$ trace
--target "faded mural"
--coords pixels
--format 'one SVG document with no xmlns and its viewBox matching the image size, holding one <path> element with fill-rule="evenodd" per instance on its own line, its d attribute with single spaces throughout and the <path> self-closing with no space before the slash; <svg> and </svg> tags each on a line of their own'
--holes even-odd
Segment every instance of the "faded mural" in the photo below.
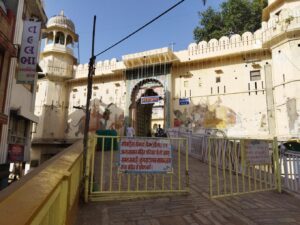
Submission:
<svg viewBox="0 0 300 225">
<path fill-rule="evenodd" d="M 119 135 L 123 134 L 124 130 L 124 111 L 115 104 L 113 103 L 106 104 L 100 99 L 93 99 L 91 102 L 91 106 L 90 110 L 91 110 L 90 118 L 89 131 L 94 132 L 97 130 L 116 130 Z M 67 127 L 65 131 L 69 137 L 82 137 L 84 133 L 85 121 L 85 115 L 84 110 L 78 109 L 70 114 L 68 117 L 68 122 Z"/>
<path fill-rule="evenodd" d="M 183 111 L 178 110 L 174 110 L 174 116 L 175 114 L 174 123 L 174 127 L 184 127 L 192 129 L 195 132 L 200 129 L 207 128 L 212 128 L 223 129 L 228 128 L 234 126 L 237 122 L 237 114 L 231 109 L 225 106 L 221 105 L 221 100 L 219 99 L 213 104 L 208 104 L 208 103 L 189 106 L 188 108 L 183 109 Z"/>
<path fill-rule="evenodd" d="M 216 129 L 223 130 L 229 136 L 241 136 L 248 135 L 249 130 L 247 130 L 248 124 L 253 124 L 257 132 L 264 133 L 268 132 L 267 115 L 261 112 L 256 112 L 252 118 L 243 117 L 240 113 L 236 112 L 229 107 L 223 105 L 220 97 L 215 102 L 211 104 L 207 101 L 205 103 L 201 103 L 194 105 L 189 105 L 188 107 L 184 107 L 183 110 L 174 110 L 174 127 L 178 127 L 187 128 L 192 131 L 196 133 L 201 133 L 205 129 Z"/>
</svg>

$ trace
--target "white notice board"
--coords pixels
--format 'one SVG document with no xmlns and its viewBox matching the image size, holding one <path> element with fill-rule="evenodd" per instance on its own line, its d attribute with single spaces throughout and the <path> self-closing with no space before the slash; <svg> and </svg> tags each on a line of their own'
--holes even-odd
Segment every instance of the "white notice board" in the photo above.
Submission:
<svg viewBox="0 0 300 225">
<path fill-rule="evenodd" d="M 140 173 L 166 173 L 172 171 L 172 156 L 171 145 L 170 140 L 166 139 L 129 138 L 121 138 L 120 144 L 119 171 L 123 172 Z"/>
<path fill-rule="evenodd" d="M 251 165 L 257 165 L 270 164 L 271 162 L 271 156 L 269 150 L 269 142 L 264 140 L 245 140 L 244 143 L 244 147 L 246 155 L 246 162 L 250 164 Z"/>
</svg>

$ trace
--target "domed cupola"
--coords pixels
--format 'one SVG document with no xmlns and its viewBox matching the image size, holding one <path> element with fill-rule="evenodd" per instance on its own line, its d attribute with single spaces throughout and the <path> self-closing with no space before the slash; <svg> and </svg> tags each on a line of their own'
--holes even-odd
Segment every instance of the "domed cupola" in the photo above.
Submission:
<svg viewBox="0 0 300 225">
<path fill-rule="evenodd" d="M 64 29 L 68 29 L 74 32 L 75 34 L 75 27 L 73 21 L 68 18 L 64 15 L 64 11 L 61 11 L 59 15 L 55 16 L 50 18 L 47 24 L 47 28 L 54 27 L 60 27 Z"/>
<path fill-rule="evenodd" d="M 78 36 L 75 32 L 75 28 L 74 24 L 71 19 L 70 19 L 65 16 L 63 11 L 58 15 L 50 18 L 47 24 L 47 28 L 43 32 L 43 37 L 45 40 L 45 46 L 41 55 L 40 61 L 40 65 L 47 77 L 52 80 L 62 80 L 71 79 L 73 76 L 73 66 L 77 64 L 77 59 L 74 53 L 74 43 L 78 41 Z"/>
<path fill-rule="evenodd" d="M 43 53 L 44 54 L 48 54 L 51 52 L 55 52 L 59 53 L 68 54 L 72 56 L 74 56 L 73 52 L 74 42 L 78 42 L 78 36 L 75 31 L 75 27 L 74 24 L 71 19 L 70 19 L 65 16 L 63 11 L 61 11 L 60 14 L 50 18 L 47 24 L 47 29 L 43 31 L 43 36 L 45 39 L 45 47 Z"/>
</svg>

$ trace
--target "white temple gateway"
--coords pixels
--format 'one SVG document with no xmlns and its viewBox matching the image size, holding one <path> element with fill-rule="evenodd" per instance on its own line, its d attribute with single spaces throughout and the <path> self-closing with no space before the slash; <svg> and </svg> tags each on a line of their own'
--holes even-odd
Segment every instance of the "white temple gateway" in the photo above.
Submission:
<svg viewBox="0 0 300 225">
<path fill-rule="evenodd" d="M 229 136 L 266 137 L 291 138 L 300 135 L 300 1 L 290 0 L 269 0 L 268 6 L 264 9 L 262 27 L 254 33 L 246 32 L 242 36 L 238 35 L 190 44 L 186 50 L 175 52 L 168 48 L 156 49 L 123 56 L 121 62 L 114 59 L 97 62 L 92 94 L 90 130 L 115 129 L 121 136 L 125 127 L 132 122 L 138 136 L 146 136 L 156 125 L 161 124 L 164 128 L 183 127 L 198 133 L 202 128 L 216 128 L 224 131 Z M 56 146 L 51 149 L 50 145 L 71 142 L 83 136 L 85 118 L 84 109 L 79 109 L 86 105 L 88 64 L 78 65 L 73 53 L 72 46 L 78 39 L 73 22 L 62 13 L 50 19 L 44 34 L 46 41 L 40 64 L 46 75 L 38 81 L 35 115 L 39 115 L 39 122 L 33 137 L 33 159 L 45 158 L 57 152 Z M 144 104 L 147 96 L 157 100 L 154 104 Z M 41 147 L 47 144 L 47 150 Z"/>
</svg>

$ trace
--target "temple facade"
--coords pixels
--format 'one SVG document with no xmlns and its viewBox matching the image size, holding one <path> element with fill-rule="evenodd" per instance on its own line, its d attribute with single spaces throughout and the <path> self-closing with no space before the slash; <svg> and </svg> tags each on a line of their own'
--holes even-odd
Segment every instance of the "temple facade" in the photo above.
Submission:
<svg viewBox="0 0 300 225">
<path fill-rule="evenodd" d="M 148 136 L 160 124 L 164 129 L 177 127 L 197 133 L 201 133 L 206 129 L 216 129 L 229 136 L 265 138 L 277 136 L 280 140 L 300 136 L 300 127 L 300 2 L 289 0 L 270 0 L 263 12 L 263 20 L 261 28 L 254 33 L 248 32 L 243 34 L 190 44 L 187 48 L 181 51 L 174 51 L 169 48 L 163 48 L 125 55 L 120 60 L 114 59 L 97 62 L 93 82 L 91 109 L 90 131 L 113 129 L 120 135 L 124 135 L 124 129 L 130 124 L 134 127 L 138 136 Z M 79 40 L 73 22 L 62 14 L 50 19 L 44 34 L 46 41 L 40 64 L 46 75 L 38 81 L 35 113 L 40 119 L 33 137 L 33 156 L 37 159 L 44 155 L 54 154 L 57 150 L 54 144 L 65 144 L 83 137 L 87 88 L 88 64 L 78 64 L 73 52 L 73 43 Z M 54 146 L 52 150 L 43 153 L 42 146 L 46 144 Z"/>
</svg>

